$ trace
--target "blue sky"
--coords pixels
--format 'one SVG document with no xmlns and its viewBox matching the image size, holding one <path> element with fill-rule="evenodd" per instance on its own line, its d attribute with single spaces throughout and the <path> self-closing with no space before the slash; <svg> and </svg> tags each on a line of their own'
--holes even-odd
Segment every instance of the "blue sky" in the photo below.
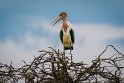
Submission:
<svg viewBox="0 0 124 83">
<path fill-rule="evenodd" d="M 38 56 L 37 51 L 40 50 L 45 49 L 50 46 L 61 49 L 62 45 L 60 44 L 59 35 L 59 29 L 60 31 L 59 25 L 61 22 L 57 23 L 59 24 L 51 28 L 50 24 L 62 11 L 66 11 L 68 14 L 68 20 L 72 23 L 76 39 L 75 48 L 76 49 L 72 52 L 78 56 L 74 56 L 74 57 L 77 61 L 82 60 L 86 61 L 87 58 L 92 57 L 97 56 L 108 44 L 111 44 L 115 46 L 123 53 L 124 47 L 124 4 L 123 6 L 124 1 L 122 0 L 108 0 L 110 1 L 102 0 L 70 0 L 38 0 L 6 0 L 1 0 L 0 3 L 0 56 L 0 61 L 7 63 L 8 63 L 12 60 L 17 63 L 14 64 L 16 65 L 18 64 L 20 60 L 25 60 L 30 62 L 33 58 L 33 54 L 34 55 Z M 90 56 L 85 56 L 87 54 Z"/>
<path fill-rule="evenodd" d="M 83 23 L 81 24 L 90 23 L 95 23 L 108 24 L 118 26 L 123 26 L 124 24 L 124 13 L 123 9 L 124 7 L 123 5 L 124 1 L 120 0 L 119 1 L 113 0 L 106 1 L 100 0 L 102 1 L 96 0 L 93 1 L 89 0 L 71 1 L 65 1 L 67 0 L 60 1 L 54 0 L 50 1 L 48 0 L 44 0 L 32 1 L 34 0 L 28 1 L 30 0 L 25 1 L 21 0 L 22 1 L 16 0 L 14 1 L 2 0 L 0 4 L 0 25 L 1 29 L 0 31 L 1 35 L 0 38 L 4 39 L 5 38 L 12 35 L 13 37 L 15 34 L 18 35 L 32 29 L 26 27 L 31 27 L 27 22 L 31 21 L 29 20 L 33 20 L 36 18 L 41 17 L 41 16 L 46 18 L 50 20 L 49 21 L 53 19 L 62 11 L 67 11 L 69 15 L 69 20 L 74 23 Z"/>
</svg>

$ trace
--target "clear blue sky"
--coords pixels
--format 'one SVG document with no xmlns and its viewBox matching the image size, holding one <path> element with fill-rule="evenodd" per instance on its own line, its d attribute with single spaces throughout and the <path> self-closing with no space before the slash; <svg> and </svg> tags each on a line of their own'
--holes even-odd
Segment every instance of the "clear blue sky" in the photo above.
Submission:
<svg viewBox="0 0 124 83">
<path fill-rule="evenodd" d="M 9 36 L 15 37 L 14 36 L 16 35 L 17 36 L 25 32 L 31 29 L 26 27 L 30 27 L 27 23 L 30 19 L 32 20 L 36 18 L 34 17 L 42 16 L 47 18 L 51 20 L 59 14 L 61 12 L 66 10 L 69 15 L 69 20 L 74 23 L 98 23 L 115 25 L 123 26 L 124 24 L 124 4 L 123 6 L 124 1 L 122 0 L 111 0 L 107 1 L 103 0 L 78 0 L 80 1 L 72 0 L 74 1 L 68 0 L 60 0 L 62 1 L 54 0 L 36 0 L 38 1 L 30 0 L 11 0 L 13 1 L 7 0 L 1 0 L 0 3 L 0 39 L 4 39 Z"/>
<path fill-rule="evenodd" d="M 56 17 L 63 11 L 66 11 L 68 14 L 68 20 L 74 25 L 75 33 L 77 40 L 77 44 L 75 44 L 75 48 L 81 45 L 79 45 L 79 43 L 83 46 L 80 48 L 84 49 L 84 47 L 91 44 L 91 48 L 87 49 L 88 50 L 93 50 L 91 42 L 92 40 L 96 46 L 96 42 L 99 45 L 105 46 L 108 44 L 113 44 L 122 50 L 124 47 L 124 33 L 123 35 L 124 27 L 124 0 L 0 0 L 0 44 L 2 45 L 1 50 L 2 48 L 0 55 L 4 60 L 7 56 L 6 50 L 14 49 L 11 47 L 14 47 L 18 49 L 22 49 L 27 50 L 31 52 L 30 54 L 33 54 L 31 49 L 36 50 L 41 48 L 38 46 L 42 46 L 43 42 L 44 42 L 49 45 L 47 45 L 42 47 L 42 49 L 44 49 L 43 47 L 51 46 L 55 46 L 57 49 L 57 47 L 60 43 L 58 36 L 59 30 L 58 28 L 54 28 L 58 30 L 58 33 L 54 33 L 54 32 L 53 28 L 46 28 L 53 20 Z M 11 50 L 13 51 L 10 51 L 10 54 L 15 51 Z M 17 54 L 21 53 L 17 50 Z M 99 26 L 100 27 L 100 31 L 102 32 L 99 32 Z M 9 47 L 5 46 L 9 44 Z M 80 35 L 79 38 L 76 36 Z M 53 45 L 56 43 L 58 45 Z M 58 26 L 56 25 L 56 27 L 60 27 Z M 46 43 L 46 41 L 48 42 L 50 43 Z M 52 43 L 52 45 L 49 44 Z M 103 30 L 104 32 L 101 31 Z M 83 34 L 78 34 L 81 33 Z M 28 40 L 25 39 L 27 38 Z M 42 45 L 37 45 L 40 44 Z"/>
</svg>

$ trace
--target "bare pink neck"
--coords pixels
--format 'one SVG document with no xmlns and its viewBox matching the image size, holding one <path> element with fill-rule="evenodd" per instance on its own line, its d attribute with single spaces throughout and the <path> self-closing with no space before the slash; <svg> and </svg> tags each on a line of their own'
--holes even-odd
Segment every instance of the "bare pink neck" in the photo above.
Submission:
<svg viewBox="0 0 124 83">
<path fill-rule="evenodd" d="M 64 18 L 63 21 L 63 28 L 65 32 L 67 32 L 67 28 L 68 28 L 66 21 L 66 18 Z"/>
</svg>

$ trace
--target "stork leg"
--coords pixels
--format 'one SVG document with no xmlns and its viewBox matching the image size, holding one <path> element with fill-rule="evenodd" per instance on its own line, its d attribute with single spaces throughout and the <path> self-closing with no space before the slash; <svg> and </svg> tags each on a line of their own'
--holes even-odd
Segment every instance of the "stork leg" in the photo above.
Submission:
<svg viewBox="0 0 124 83">
<path fill-rule="evenodd" d="M 63 58 L 65 58 L 65 49 L 63 45 Z"/>
<path fill-rule="evenodd" d="M 73 62 L 72 57 L 71 48 L 70 50 L 71 60 L 71 64 Z"/>
<path fill-rule="evenodd" d="M 70 50 L 71 60 L 71 64 L 73 62 L 72 57 L 72 52 L 71 54 L 72 49 L 70 45 Z"/>
</svg>

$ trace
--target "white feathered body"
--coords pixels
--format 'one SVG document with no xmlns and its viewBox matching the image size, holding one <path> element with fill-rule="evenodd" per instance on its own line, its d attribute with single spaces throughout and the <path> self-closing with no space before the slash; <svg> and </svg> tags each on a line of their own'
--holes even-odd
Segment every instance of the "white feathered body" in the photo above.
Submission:
<svg viewBox="0 0 124 83">
<path fill-rule="evenodd" d="M 72 40 L 72 33 L 69 33 L 72 31 L 72 27 L 74 27 L 69 23 L 71 22 L 66 22 L 67 26 L 67 30 L 65 31 L 62 24 L 60 25 L 61 29 L 63 36 L 62 34 L 62 39 L 61 40 L 66 50 L 67 49 L 73 49 L 73 45 L 74 41 L 71 41 L 75 39 L 73 38 Z M 73 32 L 73 34 L 74 34 L 74 33 Z"/>
</svg>

